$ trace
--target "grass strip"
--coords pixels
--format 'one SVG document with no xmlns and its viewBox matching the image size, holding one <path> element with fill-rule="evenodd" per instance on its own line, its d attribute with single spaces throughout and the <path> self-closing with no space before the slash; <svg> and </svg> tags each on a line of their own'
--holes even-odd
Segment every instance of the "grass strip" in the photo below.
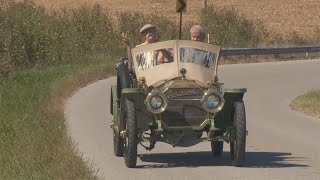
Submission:
<svg viewBox="0 0 320 180">
<path fill-rule="evenodd" d="M 320 98 L 320 90 L 312 90 L 294 99 L 290 105 L 291 108 L 297 111 L 302 112 L 313 117 L 320 118 L 320 104 L 319 106 Z"/>
<path fill-rule="evenodd" d="M 77 153 L 74 145 L 67 135 L 64 117 L 63 106 L 66 98 L 81 86 L 98 79 L 106 77 L 107 72 L 111 72 L 111 63 L 98 63 L 96 64 L 86 64 L 58 65 L 36 70 L 26 70 L 4 77 L 0 77 L 0 112 L 1 116 L 0 121 L 0 179 L 96 179 L 96 171 L 87 165 L 81 157 Z"/>
</svg>

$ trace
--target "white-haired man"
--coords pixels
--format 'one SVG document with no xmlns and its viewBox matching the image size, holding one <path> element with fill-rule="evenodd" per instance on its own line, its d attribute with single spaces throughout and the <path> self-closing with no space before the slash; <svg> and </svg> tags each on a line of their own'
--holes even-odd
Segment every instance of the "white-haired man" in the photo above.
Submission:
<svg viewBox="0 0 320 180">
<path fill-rule="evenodd" d="M 205 32 L 202 26 L 198 25 L 193 25 L 190 30 L 190 32 L 191 40 L 195 41 L 199 41 L 204 42 L 205 38 Z"/>
<path fill-rule="evenodd" d="M 193 63 L 197 64 L 202 65 L 209 68 L 210 67 L 214 65 L 215 61 L 215 54 L 211 52 L 204 51 L 199 49 L 191 48 L 180 48 L 180 61 L 186 63 Z M 190 34 L 191 40 L 196 41 L 204 42 L 205 38 L 205 32 L 203 28 L 199 25 L 194 25 L 190 30 Z"/>
</svg>

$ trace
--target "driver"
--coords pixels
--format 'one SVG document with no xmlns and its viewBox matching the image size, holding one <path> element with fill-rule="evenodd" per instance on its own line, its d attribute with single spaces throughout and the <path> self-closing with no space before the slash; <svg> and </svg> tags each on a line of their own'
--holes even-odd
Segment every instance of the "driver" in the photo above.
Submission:
<svg viewBox="0 0 320 180">
<path fill-rule="evenodd" d="M 140 33 L 145 39 L 145 40 L 142 44 L 135 46 L 137 47 L 143 45 L 150 44 L 156 42 L 157 42 L 157 35 L 155 26 L 151 24 L 147 24 L 145 25 L 140 29 Z"/>
<path fill-rule="evenodd" d="M 198 49 L 192 48 L 180 48 L 180 61 L 182 62 L 189 63 L 193 63 L 202 65 L 208 68 L 214 65 L 215 57 L 215 56 L 213 53 Z M 204 42 L 205 38 L 205 32 L 201 25 L 194 25 L 190 30 L 190 32 L 191 40 L 196 41 Z"/>
<path fill-rule="evenodd" d="M 150 52 L 146 52 L 142 54 L 138 57 L 138 65 L 139 69 L 147 69 L 159 64 L 167 63 L 172 61 L 171 53 L 167 50 L 165 49 L 161 49 L 159 50 L 152 51 Z M 157 35 L 156 30 L 154 26 L 150 24 L 146 24 L 140 29 L 140 33 L 141 33 L 144 38 L 145 36 L 145 40 L 142 44 L 135 46 L 138 47 L 144 45 L 150 44 L 156 42 L 157 42 Z"/>
</svg>

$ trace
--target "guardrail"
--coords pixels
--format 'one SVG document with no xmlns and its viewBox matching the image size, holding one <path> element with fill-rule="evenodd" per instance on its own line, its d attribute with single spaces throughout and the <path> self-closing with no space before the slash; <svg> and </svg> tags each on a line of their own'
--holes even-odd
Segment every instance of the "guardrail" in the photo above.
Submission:
<svg viewBox="0 0 320 180">
<path fill-rule="evenodd" d="M 250 55 L 262 55 L 275 54 L 273 55 L 286 54 L 305 53 L 315 53 L 320 52 L 320 47 L 292 47 L 288 48 L 222 48 L 220 52 L 220 56 L 231 56 Z"/>
</svg>

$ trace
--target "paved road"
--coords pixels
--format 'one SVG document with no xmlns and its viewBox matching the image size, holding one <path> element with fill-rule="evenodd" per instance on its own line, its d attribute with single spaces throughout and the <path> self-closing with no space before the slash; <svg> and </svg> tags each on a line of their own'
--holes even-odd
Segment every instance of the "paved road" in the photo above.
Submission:
<svg viewBox="0 0 320 180">
<path fill-rule="evenodd" d="M 254 179 L 297 179 L 320 180 L 320 146 L 318 142 L 320 138 L 320 119 L 312 118 L 291 110 L 288 106 L 293 98 L 313 88 L 320 88 L 320 60 L 311 60 L 307 61 L 300 61 L 254 64 L 226 65 L 220 66 L 219 71 L 220 80 L 224 82 L 226 87 L 248 87 L 248 92 L 245 97 L 249 135 L 247 141 L 247 162 L 245 167 L 239 168 L 230 166 L 229 148 L 225 148 L 223 156 L 219 158 L 212 158 L 210 154 L 210 144 L 205 142 L 189 148 L 175 148 L 163 143 L 157 143 L 155 150 L 150 152 L 139 149 L 138 167 L 134 169 L 129 169 L 125 167 L 123 158 L 118 158 L 113 155 L 112 132 L 108 125 L 112 118 L 109 112 L 109 102 L 110 86 L 115 83 L 115 77 L 99 81 L 79 90 L 68 102 L 65 110 L 69 132 L 83 156 L 99 170 L 98 175 L 103 179 L 162 179 L 171 180 L 188 179 L 192 180 L 197 179 Z M 224 147 L 230 147 L 226 143 Z"/>
</svg>

